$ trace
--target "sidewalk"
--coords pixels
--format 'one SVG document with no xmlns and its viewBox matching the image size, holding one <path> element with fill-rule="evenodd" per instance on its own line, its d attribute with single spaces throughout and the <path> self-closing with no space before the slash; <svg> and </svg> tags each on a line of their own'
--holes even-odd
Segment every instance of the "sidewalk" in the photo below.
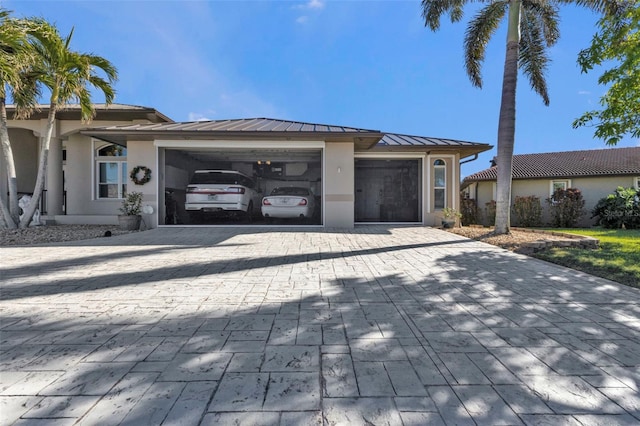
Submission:
<svg viewBox="0 0 640 426">
<path fill-rule="evenodd" d="M 0 247 L 0 424 L 93 425 L 199 425 L 222 424 L 263 425 L 401 425 L 636 424 L 640 423 L 640 291 L 431 228 L 366 226 L 347 231 L 260 228 L 166 228 L 115 237 L 38 247 Z"/>
</svg>

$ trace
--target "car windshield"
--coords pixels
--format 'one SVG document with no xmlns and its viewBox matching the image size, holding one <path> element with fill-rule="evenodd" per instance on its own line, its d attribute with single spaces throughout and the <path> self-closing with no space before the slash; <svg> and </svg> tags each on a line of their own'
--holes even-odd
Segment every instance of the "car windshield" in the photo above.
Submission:
<svg viewBox="0 0 640 426">
<path fill-rule="evenodd" d="M 270 195 L 275 196 L 289 195 L 296 196 L 306 196 L 310 195 L 309 193 L 309 189 L 300 187 L 279 187 L 274 189 L 273 189 Z"/>
<path fill-rule="evenodd" d="M 199 173 L 195 173 L 192 178 L 190 184 L 242 184 L 245 179 L 242 175 L 234 173 L 208 172 L 201 172 Z"/>
</svg>

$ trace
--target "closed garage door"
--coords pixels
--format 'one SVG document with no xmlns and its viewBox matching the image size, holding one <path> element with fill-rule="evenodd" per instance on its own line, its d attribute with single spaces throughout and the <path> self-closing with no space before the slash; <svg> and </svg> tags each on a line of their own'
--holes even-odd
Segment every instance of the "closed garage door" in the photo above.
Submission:
<svg viewBox="0 0 640 426">
<path fill-rule="evenodd" d="M 355 222 L 420 222 L 422 217 L 421 200 L 421 159 L 355 159 Z"/>
</svg>

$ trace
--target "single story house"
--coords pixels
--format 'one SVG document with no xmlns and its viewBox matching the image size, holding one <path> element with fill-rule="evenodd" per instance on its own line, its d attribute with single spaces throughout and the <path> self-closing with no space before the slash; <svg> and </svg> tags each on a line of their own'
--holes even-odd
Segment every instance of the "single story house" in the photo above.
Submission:
<svg viewBox="0 0 640 426">
<path fill-rule="evenodd" d="M 443 207 L 459 207 L 460 163 L 477 158 L 478 153 L 491 149 L 489 144 L 447 139 L 405 135 L 365 129 L 263 118 L 186 122 L 175 122 L 153 108 L 118 104 L 96 106 L 97 115 L 89 125 L 81 123 L 78 106 L 70 106 L 58 114 L 49 152 L 46 191 L 43 195 L 42 218 L 51 224 L 116 224 L 123 196 L 128 190 L 144 193 L 144 222 L 148 227 L 167 226 L 167 207 L 171 202 L 176 211 L 174 224 L 188 224 L 184 211 L 185 191 L 195 170 L 236 170 L 254 178 L 260 191 L 265 195 L 276 186 L 305 186 L 313 190 L 321 207 L 321 213 L 315 224 L 330 227 L 350 228 L 359 223 L 410 223 L 439 226 Z M 33 191 L 37 170 L 40 140 L 45 132 L 48 107 L 44 106 L 28 120 L 13 120 L 13 107 L 8 106 L 9 132 L 18 173 L 18 191 L 25 194 Z M 134 168 L 151 171 L 150 180 L 141 185 L 133 182 L 129 174 Z M 0 169 L 0 195 L 6 197 L 6 173 Z"/>
<path fill-rule="evenodd" d="M 634 187 L 640 190 L 640 147 L 614 148 L 515 155 L 513 157 L 512 204 L 517 196 L 539 196 L 543 209 L 543 223 L 549 222 L 548 205 L 545 200 L 550 197 L 557 188 L 575 188 L 581 190 L 585 203 L 585 212 L 579 226 L 590 226 L 596 222 L 590 218 L 592 210 L 599 200 L 614 192 L 617 187 Z M 462 185 L 463 193 L 477 202 L 477 206 L 482 210 L 486 204 L 496 199 L 497 166 L 492 161 L 492 166 L 464 178 Z"/>
</svg>

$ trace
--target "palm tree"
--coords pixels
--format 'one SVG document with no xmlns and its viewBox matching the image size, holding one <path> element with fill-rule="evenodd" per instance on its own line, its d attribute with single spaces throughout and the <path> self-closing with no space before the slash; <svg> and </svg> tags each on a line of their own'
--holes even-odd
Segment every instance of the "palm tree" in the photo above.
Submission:
<svg viewBox="0 0 640 426">
<path fill-rule="evenodd" d="M 558 22 L 558 6 L 571 3 L 600 11 L 616 9 L 617 0 L 422 0 L 422 14 L 426 26 L 435 31 L 439 28 L 442 15 L 448 13 L 452 22 L 459 22 L 463 16 L 463 7 L 468 3 L 486 3 L 469 23 L 466 31 L 464 43 L 465 65 L 467 73 L 473 85 L 482 88 L 481 68 L 488 42 L 503 20 L 507 15 L 507 40 L 498 131 L 497 154 L 497 190 L 495 232 L 499 234 L 508 234 L 510 229 L 510 213 L 512 162 L 514 146 L 516 110 L 516 92 L 518 72 L 519 67 L 529 79 L 531 86 L 542 98 L 545 105 L 549 105 L 549 99 L 545 75 L 549 60 L 546 49 L 555 44 L 559 37 Z"/>
<path fill-rule="evenodd" d="M 38 88 L 25 72 L 33 62 L 33 56 L 28 48 L 27 35 L 28 21 L 10 18 L 10 12 L 4 9 L 0 9 L 0 149 L 7 176 L 9 197 L 7 206 L 4 202 L 4 198 L 0 197 L 1 223 L 10 228 L 16 228 L 19 220 L 19 209 L 17 195 L 17 178 L 13 154 L 9 138 L 7 124 L 6 101 L 9 95 L 17 106 L 17 116 L 34 107 L 38 94 Z"/>
<path fill-rule="evenodd" d="M 56 28 L 42 19 L 31 19 L 33 26 L 27 30 L 29 48 L 35 57 L 35 61 L 25 74 L 33 81 L 37 82 L 37 87 L 45 87 L 50 93 L 48 117 L 46 131 L 41 143 L 39 166 L 32 198 L 25 210 L 19 224 L 21 228 L 28 226 L 37 208 L 44 186 L 48 154 L 57 111 L 72 102 L 80 104 L 81 120 L 88 123 L 95 115 L 95 110 L 91 101 L 90 85 L 103 92 L 107 106 L 113 102 L 115 92 L 112 85 L 118 79 L 115 67 L 107 60 L 97 55 L 74 52 L 69 48 L 73 33 L 73 28 L 67 37 L 62 38 Z M 95 70 L 100 70 L 105 78 L 97 74 Z"/>
</svg>

